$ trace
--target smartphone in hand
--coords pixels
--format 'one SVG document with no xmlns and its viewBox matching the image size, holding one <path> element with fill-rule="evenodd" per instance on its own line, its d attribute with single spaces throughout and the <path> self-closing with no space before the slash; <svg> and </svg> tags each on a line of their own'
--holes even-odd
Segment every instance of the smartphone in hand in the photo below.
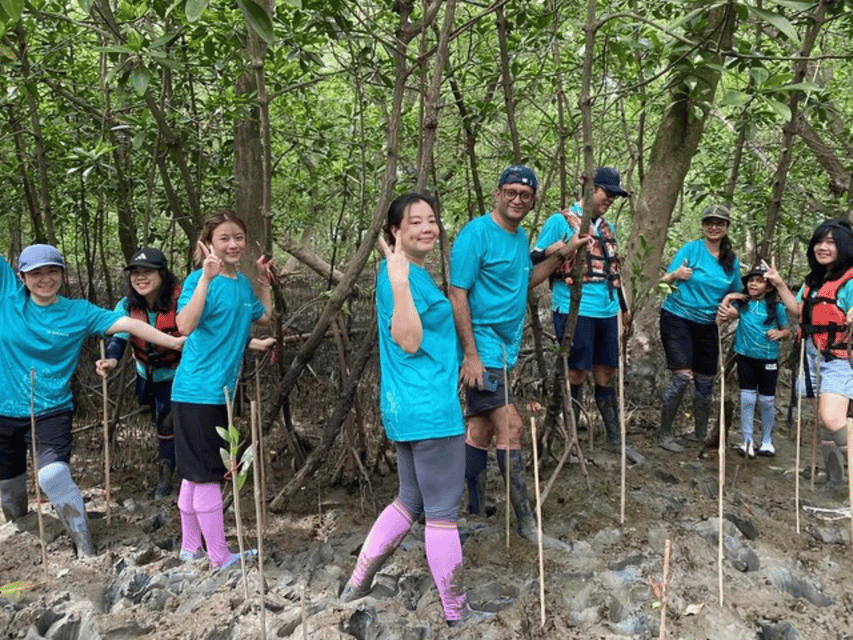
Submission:
<svg viewBox="0 0 853 640">
<path fill-rule="evenodd" d="M 498 374 L 484 370 L 482 378 L 483 382 L 483 390 L 493 392 L 497 390 L 499 379 Z"/>
</svg>

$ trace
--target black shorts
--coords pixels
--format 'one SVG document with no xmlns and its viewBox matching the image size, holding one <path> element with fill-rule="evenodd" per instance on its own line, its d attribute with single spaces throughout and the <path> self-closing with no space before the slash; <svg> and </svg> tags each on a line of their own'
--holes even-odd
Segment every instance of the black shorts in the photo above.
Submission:
<svg viewBox="0 0 853 640">
<path fill-rule="evenodd" d="M 69 409 L 59 412 L 36 417 L 37 456 L 39 469 L 53 462 L 69 463 L 73 441 L 72 430 L 72 413 Z M 27 457 L 31 450 L 31 418 L 17 418 L 0 416 L 0 480 L 6 480 L 26 473 L 27 465 Z"/>
<path fill-rule="evenodd" d="M 704 324 L 695 322 L 676 315 L 662 309 L 660 317 L 660 330 L 661 340 L 666 356 L 668 370 L 675 370 L 687 369 L 703 375 L 712 376 L 716 374 L 719 354 L 718 343 L 718 329 L 716 323 Z"/>
<path fill-rule="evenodd" d="M 180 477 L 193 482 L 202 483 L 221 482 L 225 480 L 226 468 L 221 458 L 220 449 L 230 446 L 220 436 L 216 430 L 216 426 L 227 428 L 227 409 L 225 405 L 209 405 L 188 403 L 173 401 L 171 407 L 175 428 L 175 443 L 176 467 Z"/>
<path fill-rule="evenodd" d="M 757 359 L 737 354 L 737 370 L 740 390 L 758 390 L 759 395 L 768 396 L 775 396 L 778 377 L 778 365 L 777 360 L 769 360 Z"/>
<path fill-rule="evenodd" d="M 481 390 L 476 387 L 472 388 L 466 388 L 466 397 L 465 418 L 476 415 L 507 405 L 506 399 L 503 369 L 486 367 L 486 372 L 491 373 L 496 379 L 496 390 L 490 391 L 485 389 Z M 508 392 L 509 405 L 514 404 L 514 396 L 512 390 L 512 385 L 510 384 Z"/>
</svg>

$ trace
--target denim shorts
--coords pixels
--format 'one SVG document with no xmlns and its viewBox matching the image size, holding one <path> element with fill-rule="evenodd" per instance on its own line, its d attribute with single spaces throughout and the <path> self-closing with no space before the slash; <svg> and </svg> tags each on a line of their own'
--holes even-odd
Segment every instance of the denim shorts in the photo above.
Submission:
<svg viewBox="0 0 853 640">
<path fill-rule="evenodd" d="M 805 348 L 805 362 L 803 368 L 803 372 L 808 374 L 811 385 L 804 385 L 803 376 L 798 382 L 798 389 L 800 394 L 805 397 L 814 397 L 818 395 L 829 394 L 837 395 L 853 400 L 853 368 L 847 358 L 834 358 L 828 360 L 822 356 L 818 359 L 818 352 L 813 340 L 808 339 Z M 819 382 L 816 369 L 818 361 L 820 369 Z"/>
</svg>

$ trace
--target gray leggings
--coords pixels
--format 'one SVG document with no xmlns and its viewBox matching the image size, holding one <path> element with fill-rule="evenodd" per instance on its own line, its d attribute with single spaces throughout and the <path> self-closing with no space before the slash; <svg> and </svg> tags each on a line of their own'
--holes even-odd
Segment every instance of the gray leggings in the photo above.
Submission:
<svg viewBox="0 0 853 640">
<path fill-rule="evenodd" d="M 408 442 L 395 442 L 397 458 L 399 485 L 398 499 L 410 514 L 414 522 L 425 512 L 427 520 L 457 521 L 461 497 L 463 491 L 465 468 L 465 435 L 461 434 L 457 436 Z"/>
</svg>

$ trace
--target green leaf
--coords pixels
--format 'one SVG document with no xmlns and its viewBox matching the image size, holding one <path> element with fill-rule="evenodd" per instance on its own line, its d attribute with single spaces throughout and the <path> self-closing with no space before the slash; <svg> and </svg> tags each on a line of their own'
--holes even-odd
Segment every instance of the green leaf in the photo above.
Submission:
<svg viewBox="0 0 853 640">
<path fill-rule="evenodd" d="M 285 4 L 289 6 L 297 9 L 301 9 L 302 7 L 302 1 L 300 0 L 285 0 Z"/>
<path fill-rule="evenodd" d="M 0 0 L 0 15 L 4 24 L 10 25 L 16 23 L 21 17 L 23 6 L 23 0 Z"/>
<path fill-rule="evenodd" d="M 237 487 L 238 493 L 242 489 L 246 481 L 247 477 L 247 472 L 243 471 L 238 474 L 237 479 Z"/>
<path fill-rule="evenodd" d="M 266 44 L 271 45 L 274 43 L 274 31 L 272 21 L 268 13 L 262 7 L 252 0 L 237 0 L 237 3 L 241 10 L 247 23 L 257 36 L 263 40 Z"/>
<path fill-rule="evenodd" d="M 94 3 L 94 0 L 77 0 L 82 10 L 88 15 L 91 11 L 92 7 Z"/>
<path fill-rule="evenodd" d="M 726 93 L 722 100 L 722 104 L 726 105 L 739 107 L 745 105 L 750 101 L 751 97 L 750 94 L 740 91 L 733 90 Z"/>
<path fill-rule="evenodd" d="M 217 432 L 223 441 L 230 443 L 230 440 L 228 436 L 228 432 L 225 428 L 217 426 L 215 428 Z"/>
<path fill-rule="evenodd" d="M 201 15 L 207 7 L 209 3 L 209 0 L 187 0 L 185 10 L 188 22 L 192 23 L 196 22 L 200 19 Z"/>
<path fill-rule="evenodd" d="M 800 40 L 799 35 L 791 22 L 786 18 L 780 14 L 775 13 L 747 5 L 750 13 L 757 19 L 768 23 L 772 25 L 781 32 L 785 34 L 792 42 L 799 44 Z"/>
<path fill-rule="evenodd" d="M 789 122 L 792 116 L 791 111 L 787 104 L 777 101 L 768 99 L 767 103 L 785 122 Z"/>
<path fill-rule="evenodd" d="M 231 460 L 229 452 L 226 449 L 222 448 L 220 450 L 221 459 L 226 469 L 231 469 Z"/>
<path fill-rule="evenodd" d="M 147 90 L 150 80 L 150 74 L 145 66 L 140 65 L 131 71 L 129 80 L 131 85 L 139 96 L 144 95 Z"/>
<path fill-rule="evenodd" d="M 254 447 L 247 447 L 244 452 L 240 460 L 239 465 L 241 470 L 250 467 L 253 462 L 254 458 Z"/>
<path fill-rule="evenodd" d="M 234 424 L 230 425 L 228 430 L 229 440 L 232 444 L 238 443 L 240 438 L 240 434 L 237 428 L 233 425 Z"/>
</svg>

